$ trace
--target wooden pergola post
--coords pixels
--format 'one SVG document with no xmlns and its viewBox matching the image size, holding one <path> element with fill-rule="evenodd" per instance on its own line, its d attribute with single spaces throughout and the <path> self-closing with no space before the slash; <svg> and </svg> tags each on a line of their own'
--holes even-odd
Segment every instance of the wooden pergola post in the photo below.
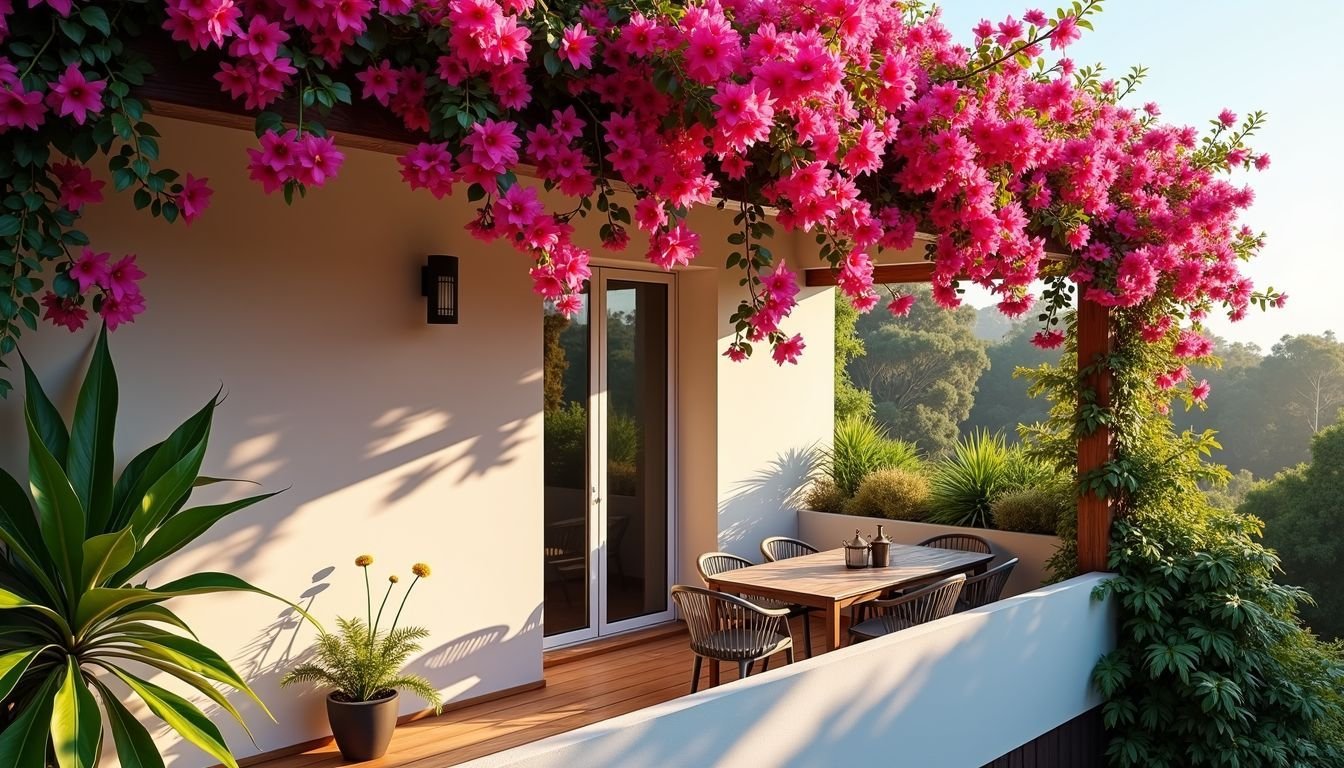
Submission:
<svg viewBox="0 0 1344 768">
<path fill-rule="evenodd" d="M 1113 515 L 1110 497 L 1102 498 L 1090 489 L 1079 497 L 1077 516 L 1078 568 L 1081 573 L 1107 570 L 1111 528 Z M 1110 309 L 1093 301 L 1080 299 L 1076 322 L 1078 366 L 1080 370 L 1108 357 L 1111 351 Z M 1111 459 L 1112 448 L 1110 428 L 1102 424 L 1093 433 L 1080 437 L 1077 448 L 1079 477 L 1100 469 Z M 1110 404 L 1111 376 L 1110 370 L 1100 365 L 1097 370 L 1089 372 L 1082 382 L 1083 387 L 1095 392 L 1097 405 L 1104 407 Z"/>
</svg>

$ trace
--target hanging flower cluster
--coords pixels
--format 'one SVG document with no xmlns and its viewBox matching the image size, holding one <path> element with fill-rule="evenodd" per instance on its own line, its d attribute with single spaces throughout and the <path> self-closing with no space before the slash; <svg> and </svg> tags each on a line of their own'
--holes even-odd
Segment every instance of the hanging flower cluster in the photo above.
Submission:
<svg viewBox="0 0 1344 768">
<path fill-rule="evenodd" d="M 577 311 L 591 253 L 574 238 L 574 217 L 599 216 L 601 247 L 625 250 L 633 228 L 644 234 L 647 260 L 668 270 L 691 263 L 705 245 L 686 221 L 693 206 L 740 201 L 727 266 L 743 270 L 744 300 L 731 318 L 738 333 L 724 354 L 740 360 L 765 343 L 779 364 L 797 361 L 805 342 L 786 328 L 799 291 L 796 277 L 766 246 L 775 226 L 813 234 L 846 296 L 863 312 L 880 303 L 872 271 L 883 249 L 908 249 L 920 231 L 932 233 L 933 299 L 952 308 L 967 281 L 993 290 L 1005 315 L 1020 316 L 1036 304 L 1032 286 L 1046 280 L 1041 347 L 1061 344 L 1058 315 L 1076 289 L 1087 300 L 1148 316 L 1151 341 L 1181 338 L 1193 358 L 1202 354 L 1201 320 L 1217 307 L 1239 319 L 1251 304 L 1282 303 L 1281 294 L 1256 291 L 1238 268 L 1263 242 L 1237 220 L 1253 199 L 1228 173 L 1269 164 L 1245 144 L 1264 118 L 1221 113 L 1206 132 L 1159 123 L 1157 106 L 1125 106 L 1144 72 L 1106 80 L 1100 66 L 1079 68 L 1065 55 L 1099 8 L 1097 0 L 977 24 L 968 45 L 947 31 L 937 11 L 907 0 L 697 0 L 685 6 L 637 0 L 574 0 L 553 6 L 531 0 L 170 0 L 109 17 L 99 6 L 31 0 L 32 8 L 0 11 L 4 50 L 0 60 L 0 141 L 14 148 L 16 161 L 0 167 L 7 200 L 0 224 L 16 294 L 33 294 L 38 280 L 23 264 L 56 260 L 55 281 L 42 300 L 53 322 L 77 328 L 87 294 L 110 323 L 129 321 L 144 301 L 123 304 L 113 282 L 79 278 L 91 267 L 71 215 L 45 217 L 50 241 L 25 234 L 29 220 L 98 200 L 102 193 L 84 165 L 99 153 L 110 155 L 114 184 L 156 215 L 190 221 L 209 200 L 205 181 L 155 169 L 157 137 L 131 93 L 148 72 L 129 30 L 160 27 L 182 46 L 218 57 L 217 85 L 257 118 L 258 145 L 247 153 L 249 173 L 264 189 L 292 199 L 335 178 L 344 158 L 320 121 L 339 104 L 388 111 L 425 140 L 399 159 L 405 183 L 442 199 L 460 189 L 477 208 L 469 230 L 482 241 L 501 239 L 529 257 L 535 290 L 565 313 Z M 0 306 L 0 351 L 36 309 L 11 301 Z M 551 210 L 536 185 L 517 182 L 525 174 L 578 203 L 570 210 Z M 892 292 L 887 309 L 903 316 L 914 297 Z M 1173 386 L 1197 384 L 1173 370 Z"/>
</svg>

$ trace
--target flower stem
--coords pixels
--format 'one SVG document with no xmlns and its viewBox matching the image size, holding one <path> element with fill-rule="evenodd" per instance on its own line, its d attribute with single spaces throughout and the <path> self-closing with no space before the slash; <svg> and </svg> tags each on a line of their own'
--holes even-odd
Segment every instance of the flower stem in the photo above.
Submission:
<svg viewBox="0 0 1344 768">
<path fill-rule="evenodd" d="M 391 591 L 394 585 L 390 580 L 388 586 L 376 617 L 373 624 L 373 633 L 376 635 L 377 626 L 381 623 L 381 617 L 382 615 Z"/>
<path fill-rule="evenodd" d="M 389 630 L 390 635 L 395 629 L 402 611 L 411 592 L 420 579 L 418 575 L 408 587 L 407 591 L 404 595 L 399 606 L 393 622 Z"/>
<path fill-rule="evenodd" d="M 371 604 L 371 590 L 368 573 L 368 566 L 363 566 L 366 591 L 366 620 L 370 642 L 373 638 L 373 630 Z"/>
</svg>

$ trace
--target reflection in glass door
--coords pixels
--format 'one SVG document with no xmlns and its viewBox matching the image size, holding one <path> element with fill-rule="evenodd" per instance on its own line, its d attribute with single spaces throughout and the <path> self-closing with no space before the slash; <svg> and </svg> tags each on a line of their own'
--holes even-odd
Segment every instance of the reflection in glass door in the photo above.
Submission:
<svg viewBox="0 0 1344 768">
<path fill-rule="evenodd" d="M 544 370 L 545 414 L 545 633 L 548 645 L 559 645 L 670 619 L 668 597 L 671 557 L 671 436 L 670 341 L 671 276 L 598 268 L 579 314 L 567 320 L 548 308 L 545 320 Z"/>
</svg>

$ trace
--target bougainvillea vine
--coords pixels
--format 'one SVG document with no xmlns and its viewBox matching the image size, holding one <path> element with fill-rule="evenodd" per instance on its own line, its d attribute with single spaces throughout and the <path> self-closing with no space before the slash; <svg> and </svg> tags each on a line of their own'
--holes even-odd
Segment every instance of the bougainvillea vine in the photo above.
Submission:
<svg viewBox="0 0 1344 768">
<path fill-rule="evenodd" d="M 1252 304 L 1282 303 L 1282 294 L 1256 291 L 1238 268 L 1264 241 L 1237 221 L 1253 197 L 1228 174 L 1270 163 L 1246 144 L 1264 118 L 1222 112 L 1207 131 L 1163 124 L 1156 105 L 1126 106 L 1144 71 L 1109 80 L 1100 66 L 1077 67 L 1066 53 L 1101 7 L 1095 0 L 978 23 L 968 45 L 951 35 L 934 7 L 898 0 L 708 0 L 682 4 L 644 0 L 140 0 L 133 2 L 30 0 L 25 8 L 0 0 L 0 188 L 0 357 L 11 352 L 22 327 L 35 328 L 39 315 L 74 331 L 96 313 L 111 326 L 131 322 L 146 306 L 133 256 L 98 253 L 75 226 L 83 206 L 102 200 L 106 179 L 154 216 L 191 223 L 210 203 L 209 181 L 158 167 L 159 138 L 134 93 L 152 72 L 136 43 L 164 33 L 184 49 L 217 59 L 216 84 L 256 118 L 257 145 L 241 160 L 262 189 L 292 201 L 338 177 L 344 157 L 321 122 L 338 103 L 388 111 L 424 140 L 399 159 L 406 184 L 441 198 L 461 193 L 477 208 L 469 230 L 481 240 L 504 240 L 529 257 L 536 292 L 565 312 L 574 311 L 589 270 L 589 248 L 575 239 L 575 217 L 599 216 L 601 248 L 627 249 L 633 228 L 645 233 L 648 261 L 669 270 L 692 262 L 705 245 L 686 219 L 696 204 L 738 206 L 727 266 L 742 270 L 743 301 L 732 317 L 737 333 L 723 354 L 740 360 L 765 343 L 780 364 L 796 361 L 806 345 L 787 325 L 798 291 L 797 276 L 767 248 L 776 227 L 813 234 L 844 295 L 865 312 L 881 302 L 872 272 L 883 250 L 911 248 L 918 232 L 932 233 L 933 299 L 955 307 L 964 282 L 988 287 L 1008 316 L 1029 312 L 1043 280 L 1040 346 L 1060 345 L 1059 313 L 1075 296 L 1144 314 L 1146 339 L 1180 341 L 1194 359 L 1206 351 L 1200 322 L 1217 308 L 1239 319 Z M 1161 381 L 1200 399 L 1208 388 L 1178 367 Z M 572 209 L 550 211 L 540 190 L 521 175 L 578 202 Z M 908 313 L 913 297 L 892 292 L 887 310 Z M 108 173 L 90 169 L 104 155 Z"/>
</svg>

